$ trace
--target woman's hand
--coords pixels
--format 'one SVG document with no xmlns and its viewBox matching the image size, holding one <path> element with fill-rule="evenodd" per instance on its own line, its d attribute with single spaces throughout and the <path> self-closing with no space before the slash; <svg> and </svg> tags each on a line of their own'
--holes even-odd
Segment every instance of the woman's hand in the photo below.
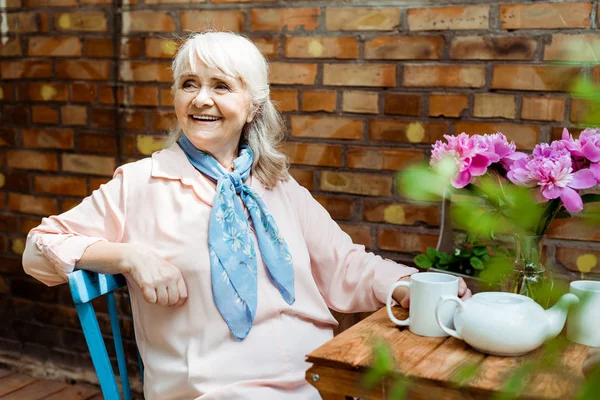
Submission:
<svg viewBox="0 0 600 400">
<path fill-rule="evenodd" d="M 400 304 L 404 308 L 409 308 L 410 304 L 410 292 L 409 288 L 405 287 L 397 287 L 392 296 L 394 300 Z M 463 300 L 466 300 L 472 296 L 471 290 L 467 286 L 463 278 L 458 278 L 459 280 L 458 296 Z M 406 276 L 402 278 L 401 277 L 400 281 L 410 281 L 410 276 Z"/>
<path fill-rule="evenodd" d="M 588 377 L 592 375 L 592 372 L 596 371 L 595 374 L 600 367 L 600 348 L 589 349 L 586 361 L 584 363 L 583 370 L 584 374 Z"/>
<path fill-rule="evenodd" d="M 123 258 L 124 268 L 124 273 L 128 274 L 142 291 L 146 302 L 166 306 L 178 306 L 182 304 L 186 301 L 188 295 L 186 283 L 179 269 L 159 256 L 150 249 L 140 246 L 131 245 L 130 250 L 126 252 Z"/>
</svg>

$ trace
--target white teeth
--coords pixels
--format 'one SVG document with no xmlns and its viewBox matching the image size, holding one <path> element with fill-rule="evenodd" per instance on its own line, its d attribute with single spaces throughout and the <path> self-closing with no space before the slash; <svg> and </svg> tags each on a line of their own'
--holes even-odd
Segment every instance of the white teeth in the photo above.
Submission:
<svg viewBox="0 0 600 400">
<path fill-rule="evenodd" d="M 207 121 L 215 121 L 220 119 L 219 117 L 200 115 L 192 115 L 192 118 L 196 120 Z"/>
</svg>

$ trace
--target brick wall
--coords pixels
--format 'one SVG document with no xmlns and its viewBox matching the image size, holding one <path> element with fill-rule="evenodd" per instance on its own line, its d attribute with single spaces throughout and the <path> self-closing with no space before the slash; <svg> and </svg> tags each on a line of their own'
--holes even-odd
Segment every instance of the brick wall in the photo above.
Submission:
<svg viewBox="0 0 600 400">
<path fill-rule="evenodd" d="M 292 175 L 306 186 L 355 240 L 382 255 L 405 262 L 437 241 L 439 207 L 407 204 L 395 191 L 395 172 L 427 156 L 430 144 L 446 133 L 480 133 L 502 131 L 523 150 L 531 150 L 536 143 L 558 137 L 563 126 L 576 127 L 590 110 L 584 101 L 568 97 L 567 81 L 582 72 L 600 81 L 600 68 L 592 65 L 599 57 L 598 1 L 551 1 L 335 0 L 0 0 L 0 207 L 0 353 L 5 361 L 31 365 L 57 364 L 66 375 L 89 377 L 85 346 L 66 287 L 47 288 L 22 274 L 20 261 L 26 234 L 44 216 L 68 210 L 110 177 L 116 165 L 149 155 L 163 145 L 163 132 L 173 124 L 169 63 L 177 47 L 176 38 L 208 26 L 243 33 L 254 40 L 271 62 L 273 94 L 290 130 L 285 148 L 293 164 Z M 581 276 L 577 265 L 597 277 L 600 231 L 575 219 L 554 223 L 546 252 L 557 273 L 570 279 Z M 131 338 L 131 322 L 124 318 L 125 337 Z M 571 57 L 585 64 L 558 65 Z M 568 43 L 572 38 L 581 39 L 577 48 Z"/>
</svg>

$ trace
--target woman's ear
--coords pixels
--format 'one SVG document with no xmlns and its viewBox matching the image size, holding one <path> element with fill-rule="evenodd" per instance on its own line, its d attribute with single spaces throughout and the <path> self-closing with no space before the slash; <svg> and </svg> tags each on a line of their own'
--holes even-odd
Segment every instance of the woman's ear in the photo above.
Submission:
<svg viewBox="0 0 600 400">
<path fill-rule="evenodd" d="M 251 123 L 255 117 L 259 109 L 259 106 L 251 105 L 251 109 L 246 120 L 246 123 Z"/>
</svg>

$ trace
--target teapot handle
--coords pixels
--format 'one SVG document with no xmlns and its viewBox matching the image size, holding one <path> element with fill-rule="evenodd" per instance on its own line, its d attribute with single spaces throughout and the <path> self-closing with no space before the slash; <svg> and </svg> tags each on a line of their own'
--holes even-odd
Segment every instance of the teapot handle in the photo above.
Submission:
<svg viewBox="0 0 600 400">
<path fill-rule="evenodd" d="M 436 306 L 435 313 L 438 324 L 443 331 L 452 336 L 458 339 L 463 340 L 459 333 L 455 330 L 449 328 L 443 325 L 441 318 L 440 312 L 443 305 L 445 303 L 448 301 L 452 301 L 456 303 L 459 309 L 464 309 L 464 303 L 461 299 L 456 296 L 441 296 Z"/>
</svg>

